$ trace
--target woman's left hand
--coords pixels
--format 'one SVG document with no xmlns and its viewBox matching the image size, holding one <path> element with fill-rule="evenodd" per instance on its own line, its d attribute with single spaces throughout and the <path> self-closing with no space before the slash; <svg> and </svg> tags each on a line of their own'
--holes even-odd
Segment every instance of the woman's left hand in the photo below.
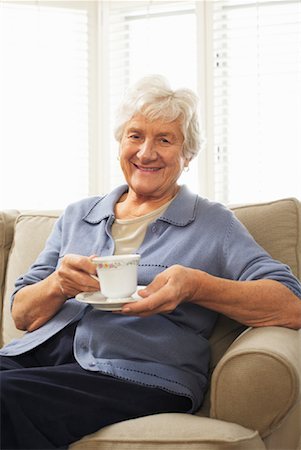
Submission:
<svg viewBox="0 0 301 450">
<path fill-rule="evenodd" d="M 193 282 L 192 270 L 183 266 L 178 265 L 174 265 L 157 275 L 151 283 L 144 289 L 138 291 L 138 294 L 143 298 L 136 303 L 129 303 L 124 306 L 121 312 L 128 315 L 133 315 L 145 317 L 160 313 L 170 313 L 181 303 L 189 299 L 193 291 Z"/>
</svg>

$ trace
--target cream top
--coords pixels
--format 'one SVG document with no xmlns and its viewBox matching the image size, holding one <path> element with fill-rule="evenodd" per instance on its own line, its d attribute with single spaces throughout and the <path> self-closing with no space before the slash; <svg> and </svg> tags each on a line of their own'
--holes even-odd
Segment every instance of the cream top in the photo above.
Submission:
<svg viewBox="0 0 301 450">
<path fill-rule="evenodd" d="M 115 248 L 114 255 L 135 253 L 142 243 L 144 239 L 147 227 L 149 224 L 162 215 L 174 198 L 168 202 L 163 205 L 159 208 L 149 213 L 134 219 L 115 219 L 115 220 L 112 226 L 112 236 L 115 242 Z"/>
</svg>

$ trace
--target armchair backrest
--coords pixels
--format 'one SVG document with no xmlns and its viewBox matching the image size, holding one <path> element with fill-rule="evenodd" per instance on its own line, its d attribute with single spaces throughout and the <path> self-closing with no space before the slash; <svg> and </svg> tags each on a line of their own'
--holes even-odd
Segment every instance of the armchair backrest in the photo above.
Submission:
<svg viewBox="0 0 301 450">
<path fill-rule="evenodd" d="M 0 344 L 4 345 L 13 339 L 22 336 L 23 332 L 16 329 L 12 320 L 10 313 L 10 297 L 13 290 L 16 279 L 25 272 L 35 260 L 43 248 L 46 240 L 55 222 L 59 216 L 59 211 L 28 211 L 21 213 L 17 211 L 5 211 L 0 214 L 0 233 L 3 232 L 3 239 L 0 238 L 0 243 L 6 241 L 4 245 L 0 247 L 1 262 L 0 271 L 3 282 L 0 294 L 3 300 L 2 305 L 2 322 L 1 326 L 2 334 L 0 338 Z"/>
</svg>

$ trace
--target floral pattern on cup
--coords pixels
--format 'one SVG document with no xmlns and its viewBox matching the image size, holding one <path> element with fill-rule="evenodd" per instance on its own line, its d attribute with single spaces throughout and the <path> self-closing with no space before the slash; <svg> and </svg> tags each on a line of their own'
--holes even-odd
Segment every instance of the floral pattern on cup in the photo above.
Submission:
<svg viewBox="0 0 301 450">
<path fill-rule="evenodd" d="M 122 262 L 116 261 L 114 262 L 109 262 L 99 263 L 97 264 L 99 269 L 117 269 L 124 266 L 135 265 L 139 264 L 138 263 L 138 261 L 134 261 Z"/>
</svg>

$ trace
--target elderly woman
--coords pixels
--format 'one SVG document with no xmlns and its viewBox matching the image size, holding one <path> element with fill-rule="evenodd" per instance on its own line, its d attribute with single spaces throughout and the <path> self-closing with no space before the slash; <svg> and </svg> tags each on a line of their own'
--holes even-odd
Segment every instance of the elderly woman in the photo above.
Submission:
<svg viewBox="0 0 301 450">
<path fill-rule="evenodd" d="M 200 144 L 196 108 L 196 96 L 189 90 L 172 91 L 162 77 L 149 77 L 140 81 L 128 94 L 119 114 L 116 137 L 120 145 L 120 164 L 127 183 L 105 196 L 89 198 L 69 206 L 57 222 L 44 250 L 26 274 L 17 280 L 12 300 L 12 315 L 18 328 L 28 331 L 22 339 L 13 342 L 2 349 L 1 393 L 2 397 L 2 448 L 62 448 L 108 424 L 131 418 L 162 412 L 195 412 L 202 402 L 208 379 L 209 351 L 208 340 L 219 312 L 246 324 L 257 327 L 275 325 L 297 329 L 301 327 L 301 286 L 288 267 L 272 259 L 252 238 L 231 212 L 223 206 L 203 199 L 177 183 L 181 173 L 198 151 Z M 138 252 L 141 257 L 138 273 L 138 283 L 147 287 L 139 291 L 142 298 L 139 302 L 125 304 L 120 313 L 103 312 L 76 301 L 74 297 L 82 291 L 99 291 L 99 285 L 90 275 L 95 274 L 95 266 L 90 259 L 94 255 L 120 254 Z"/>
</svg>

